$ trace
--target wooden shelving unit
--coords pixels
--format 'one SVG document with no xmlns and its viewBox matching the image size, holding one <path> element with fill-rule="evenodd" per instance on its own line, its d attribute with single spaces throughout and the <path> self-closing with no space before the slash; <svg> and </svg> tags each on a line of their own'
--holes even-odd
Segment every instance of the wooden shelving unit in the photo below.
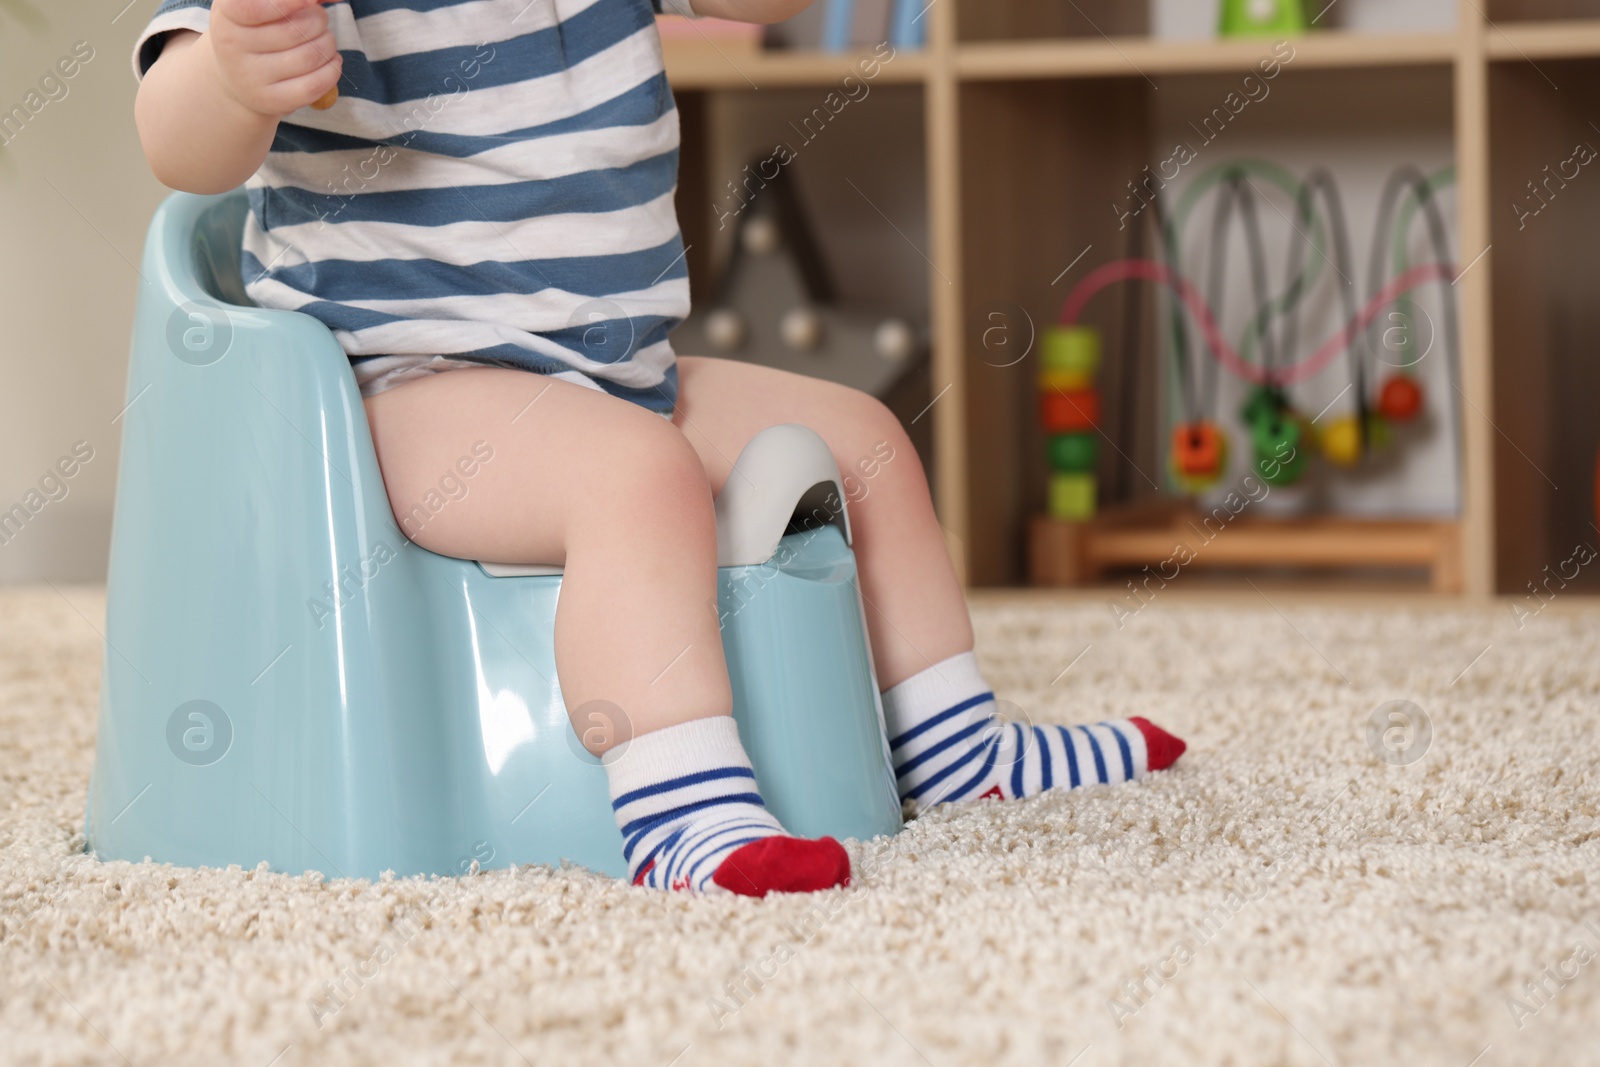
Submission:
<svg viewBox="0 0 1600 1067">
<path fill-rule="evenodd" d="M 1491 60 L 1508 60 L 1554 58 L 1579 58 L 1600 56 L 1600 20 L 1563 20 L 1525 24 L 1495 24 L 1484 41 Z"/>
<path fill-rule="evenodd" d="M 1082 585 L 1100 580 L 1108 569 L 1121 568 L 1136 572 L 1135 585 L 1150 583 L 1152 593 L 1187 570 L 1221 567 L 1279 566 L 1338 566 L 1363 569 L 1403 567 L 1427 571 L 1430 591 L 1443 594 L 1462 593 L 1459 523 L 1421 520 L 1372 521 L 1334 517 L 1307 520 L 1242 518 L 1220 527 L 1215 516 L 1180 502 L 1163 502 L 1153 506 L 1107 509 L 1087 523 L 1060 523 L 1041 516 L 1034 519 L 1029 544 L 1034 557 L 1029 572 L 1043 585 Z"/>
<path fill-rule="evenodd" d="M 954 57 L 957 76 L 966 81 L 1036 78 L 1084 78 L 1240 71 L 1248 71 L 1263 55 L 1263 42 L 1255 40 L 1204 42 L 1163 42 L 1134 37 L 1118 39 L 1085 38 L 1052 41 L 972 43 L 958 48 Z M 1455 34 L 1385 35 L 1323 33 L 1295 39 L 1297 69 L 1353 68 L 1416 65 L 1444 65 L 1453 61 L 1459 45 Z"/>
<path fill-rule="evenodd" d="M 739 50 L 710 40 L 677 39 L 665 50 L 669 75 L 675 93 L 715 90 L 747 90 L 776 87 L 830 86 L 838 84 L 872 56 L 871 51 L 828 53 Z M 873 79 L 881 84 L 921 84 L 929 76 L 931 55 L 923 52 L 902 52 Z"/>
<path fill-rule="evenodd" d="M 1063 296 L 1051 283 L 1079 248 L 1117 246 L 1116 229 L 1105 205 L 1149 161 L 1150 98 L 1158 85 L 1249 71 L 1272 42 L 1162 42 L 1147 37 L 1143 4 L 1114 0 L 1045 5 L 1033 0 L 944 0 L 928 8 L 929 44 L 923 52 L 901 52 L 879 80 L 921 93 L 927 188 L 929 287 L 934 344 L 928 384 L 928 461 L 942 523 L 970 585 L 1020 585 L 1027 571 L 1027 531 L 1043 500 L 1043 465 L 1032 421 L 1033 387 L 1029 373 L 995 374 L 980 345 L 994 292 L 1007 292 L 1036 321 L 1048 321 Z M 1600 90 L 1600 3 L 1595 0 L 1456 0 L 1456 28 L 1451 32 L 1389 35 L 1319 32 L 1294 39 L 1296 59 L 1280 80 L 1339 102 L 1351 79 L 1425 79 L 1447 99 L 1458 173 L 1456 233 L 1462 313 L 1463 513 L 1442 532 L 1433 523 L 1406 545 L 1429 541 L 1449 547 L 1438 588 L 1462 587 L 1471 596 L 1520 591 L 1592 531 L 1594 466 L 1600 421 L 1589 414 L 1600 388 L 1587 341 L 1600 327 L 1592 238 L 1600 231 L 1600 166 L 1563 188 L 1565 217 L 1523 233 L 1512 205 L 1545 165 L 1568 159 L 1576 142 L 1600 143 L 1583 105 Z M 717 182 L 705 166 L 708 105 L 717 93 L 757 93 L 769 87 L 835 87 L 859 66 L 862 56 L 756 52 L 734 55 L 673 42 L 666 63 L 684 117 L 685 159 L 679 204 L 690 243 L 710 243 L 706 205 Z M 1119 327 L 1112 305 L 1095 322 L 1114 346 Z M 702 252 L 691 253 L 691 273 L 701 285 L 710 267 Z"/>
</svg>

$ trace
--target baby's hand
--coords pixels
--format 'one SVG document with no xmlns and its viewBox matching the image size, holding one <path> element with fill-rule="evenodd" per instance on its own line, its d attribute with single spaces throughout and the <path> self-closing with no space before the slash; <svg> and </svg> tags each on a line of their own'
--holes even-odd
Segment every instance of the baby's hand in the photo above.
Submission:
<svg viewBox="0 0 1600 1067">
<path fill-rule="evenodd" d="M 337 86 L 343 64 L 323 5 L 336 0 L 213 0 L 208 35 L 225 90 L 245 108 L 277 119 L 320 100 Z"/>
</svg>

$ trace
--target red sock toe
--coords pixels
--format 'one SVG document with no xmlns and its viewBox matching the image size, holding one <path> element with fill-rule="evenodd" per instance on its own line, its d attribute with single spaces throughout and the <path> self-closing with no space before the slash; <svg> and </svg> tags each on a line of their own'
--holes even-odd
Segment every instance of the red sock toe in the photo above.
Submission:
<svg viewBox="0 0 1600 1067">
<path fill-rule="evenodd" d="M 729 854 L 712 876 L 712 881 L 724 889 L 740 895 L 763 897 L 770 892 L 812 892 L 837 886 L 848 886 L 851 872 L 848 854 L 836 840 L 830 837 L 812 840 L 775 836 L 751 842 Z"/>
<path fill-rule="evenodd" d="M 1187 746 L 1184 741 L 1141 717 L 1134 717 L 1129 720 L 1139 729 L 1145 740 L 1148 754 L 1148 768 L 1152 771 L 1162 770 L 1171 766 L 1186 750 Z"/>
</svg>

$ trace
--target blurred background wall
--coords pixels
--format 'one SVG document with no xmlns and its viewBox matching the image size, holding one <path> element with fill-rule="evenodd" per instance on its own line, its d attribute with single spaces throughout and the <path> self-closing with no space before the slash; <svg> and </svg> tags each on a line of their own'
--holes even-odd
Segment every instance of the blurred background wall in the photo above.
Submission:
<svg viewBox="0 0 1600 1067">
<path fill-rule="evenodd" d="M 35 1 L 46 22 L 20 18 L 0 4 L 0 203 L 0 453 L 0 512 L 25 499 L 63 456 L 92 449 L 92 458 L 59 490 L 47 482 L 49 503 L 22 529 L 0 545 L 0 582 L 27 580 L 89 580 L 103 577 L 116 465 L 128 346 L 144 227 L 164 192 L 145 165 L 131 116 L 135 85 L 129 57 L 133 41 L 155 7 L 153 0 L 92 0 L 44 5 Z"/>
<path fill-rule="evenodd" d="M 47 501 L 20 531 L 0 527 L 0 582 L 96 580 L 104 576 L 126 377 L 127 350 L 145 226 L 166 192 L 147 171 L 132 120 L 131 46 L 159 0 L 26 0 L 37 13 L 24 18 L 16 0 L 0 0 L 0 400 L 0 516 L 23 500 Z M 1563 545 L 1593 517 L 1594 420 L 1588 404 L 1598 363 L 1581 355 L 1592 331 L 1588 242 L 1600 201 L 1581 185 L 1562 199 L 1563 223 L 1543 222 L 1529 240 L 1500 242 L 1501 283 L 1499 345 L 1506 352 L 1497 426 L 1501 539 L 1528 525 L 1527 552 L 1500 560 L 1513 588 L 1552 556 L 1544 530 Z M 840 290 L 917 322 L 930 314 L 927 106 L 921 85 L 875 85 L 872 108 L 854 108 L 792 168 Z M 1253 114 L 1218 152 L 1277 155 L 1297 170 L 1323 160 L 1321 135 L 1336 134 L 1356 214 L 1366 214 L 1384 167 L 1399 159 L 1434 168 L 1454 154 L 1450 66 L 1421 63 L 1429 69 L 1360 73 L 1361 86 L 1332 109 L 1295 104 L 1297 92 L 1329 97 L 1323 72 L 1309 71 L 1279 82 L 1272 113 Z M 1572 138 L 1590 136 L 1583 102 L 1599 68 L 1589 58 L 1539 63 L 1502 62 L 1493 68 L 1497 226 L 1506 227 L 1509 203 L 1542 165 L 1570 155 Z M 703 178 L 717 190 L 793 116 L 810 112 L 824 82 L 698 94 Z M 1100 84 L 1074 78 L 1055 82 L 974 84 L 964 91 L 968 117 L 1043 116 L 1055 129 L 1089 110 L 1076 103 Z M 1338 0 L 1323 8 L 1328 28 L 1390 34 L 1450 30 L 1460 9 L 1453 0 Z M 1214 104 L 1226 78 L 1185 73 L 1162 80 L 1172 87 L 1135 111 L 1149 136 L 1148 160 L 1193 116 L 1189 103 Z M 1148 21 L 1137 0 L 1079 1 L 1098 12 L 1136 13 L 1158 39 L 1201 41 L 1214 34 L 1217 0 L 1148 0 Z M 1004 244 L 982 241 L 1014 205 L 985 206 L 967 231 L 969 287 L 981 291 L 991 274 L 1006 278 Z M 1449 512 L 1456 500 L 1444 456 L 1423 456 L 1415 478 L 1392 485 L 1414 512 Z M 972 29 L 1024 21 L 1067 0 L 961 0 Z M 1486 18 L 1595 16 L 1600 0 L 1485 0 Z M 1548 349 L 1559 354 L 1559 379 L 1521 357 Z M 726 254 L 726 235 L 715 235 L 690 257 Z M 966 153 L 983 140 L 982 122 L 968 122 Z M 1102 84 L 1141 91 L 1144 79 L 1127 75 Z M 1115 163 L 1088 161 L 1084 172 L 1102 178 Z M 926 410 L 931 394 L 906 398 L 907 412 Z M 1397 502 L 1366 487 L 1367 496 L 1387 510 Z M 51 474 L 69 456 L 72 479 Z M 1359 500 L 1332 501 L 1360 512 Z M 1090 220 L 1061 210 L 1067 223 Z M 980 320 L 968 307 L 962 325 Z M 912 429 L 928 434 L 932 417 Z M 839 180 L 847 169 L 858 189 Z"/>
<path fill-rule="evenodd" d="M 90 581 L 104 578 L 126 377 L 127 354 L 145 226 L 167 191 L 149 174 L 131 116 L 136 87 L 130 64 L 131 47 L 159 0 L 93 0 L 48 6 L 34 0 L 47 21 L 43 25 L 0 12 L 0 114 L 24 103 L 31 91 L 47 102 L 35 115 L 0 130 L 0 397 L 0 513 L 40 488 L 40 479 L 79 442 L 94 456 L 18 534 L 0 542 L 0 581 Z M 863 221 L 875 210 L 845 183 L 811 182 L 804 192 L 817 218 L 835 221 L 819 234 L 841 290 L 926 315 L 925 268 L 915 248 L 927 248 L 921 112 L 913 93 L 885 88 L 875 107 L 888 124 L 841 123 L 815 151 L 815 172 L 825 174 L 827 160 L 870 154 L 876 161 L 864 193 L 896 219 L 914 245 L 865 239 Z M 761 101 L 720 106 L 710 116 L 728 153 L 716 165 L 733 175 L 756 149 L 770 150 L 768 128 L 797 112 L 808 113 L 816 93 L 777 90 Z M 68 80 L 56 66 L 76 49 L 90 58 Z"/>
</svg>

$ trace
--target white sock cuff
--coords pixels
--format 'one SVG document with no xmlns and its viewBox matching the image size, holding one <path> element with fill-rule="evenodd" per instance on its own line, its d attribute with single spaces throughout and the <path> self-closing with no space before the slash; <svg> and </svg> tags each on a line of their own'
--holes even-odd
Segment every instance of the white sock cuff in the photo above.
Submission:
<svg viewBox="0 0 1600 1067">
<path fill-rule="evenodd" d="M 731 715 L 718 715 L 689 721 L 640 735 L 609 750 L 601 759 L 607 774 L 611 800 L 639 789 L 699 772 L 730 767 L 752 768 Z"/>
<path fill-rule="evenodd" d="M 989 691 L 990 687 L 979 670 L 975 652 L 969 651 L 948 658 L 899 683 L 881 695 L 891 735 L 896 734 L 933 714 Z M 910 716 L 912 721 L 900 721 L 902 716 Z"/>
</svg>

